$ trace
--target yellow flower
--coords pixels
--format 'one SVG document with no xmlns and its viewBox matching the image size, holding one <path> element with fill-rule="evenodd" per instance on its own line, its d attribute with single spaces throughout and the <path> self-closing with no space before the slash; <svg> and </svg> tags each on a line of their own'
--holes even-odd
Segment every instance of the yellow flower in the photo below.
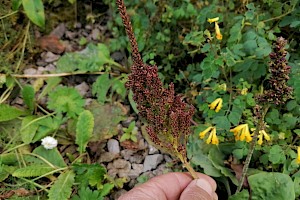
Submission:
<svg viewBox="0 0 300 200">
<path fill-rule="evenodd" d="M 216 110 L 214 111 L 219 112 L 222 107 L 223 100 L 220 98 L 218 98 L 212 102 L 209 106 L 209 108 L 212 110 Z"/>
<path fill-rule="evenodd" d="M 208 132 L 210 132 L 213 127 L 208 127 L 208 128 L 201 132 L 199 134 L 200 139 L 203 139 Z"/>
<path fill-rule="evenodd" d="M 271 139 L 269 135 L 267 134 L 265 130 L 260 130 L 259 133 L 258 138 L 258 142 L 256 142 L 260 145 L 262 145 L 263 141 L 263 139 L 267 140 L 268 141 Z M 254 132 L 256 130 L 254 129 L 253 129 Z M 250 130 L 252 131 L 252 129 Z"/>
<path fill-rule="evenodd" d="M 300 147 L 298 147 L 297 150 L 297 163 L 300 164 Z"/>
<path fill-rule="evenodd" d="M 207 22 L 211 23 L 216 22 L 219 20 L 219 17 L 214 17 L 216 18 L 208 18 Z"/>
<path fill-rule="evenodd" d="M 235 140 L 245 141 L 248 142 L 252 141 L 252 138 L 250 134 L 248 124 L 244 124 L 240 125 L 232 129 L 230 129 L 230 132 L 233 132 L 235 137 Z"/>
<path fill-rule="evenodd" d="M 223 37 L 220 31 L 220 30 L 219 26 L 217 22 L 215 22 L 215 27 L 216 37 L 218 40 L 222 40 Z"/>
<path fill-rule="evenodd" d="M 214 127 L 209 127 L 203 131 L 199 133 L 199 136 L 202 140 L 209 131 L 210 133 L 207 139 L 206 138 L 206 143 L 209 144 L 211 143 L 212 144 L 218 145 L 219 143 L 218 136 L 217 138 L 216 132 L 216 128 Z"/>
<path fill-rule="evenodd" d="M 248 88 L 243 88 L 241 91 L 242 96 L 243 95 L 246 95 L 248 90 Z"/>
</svg>

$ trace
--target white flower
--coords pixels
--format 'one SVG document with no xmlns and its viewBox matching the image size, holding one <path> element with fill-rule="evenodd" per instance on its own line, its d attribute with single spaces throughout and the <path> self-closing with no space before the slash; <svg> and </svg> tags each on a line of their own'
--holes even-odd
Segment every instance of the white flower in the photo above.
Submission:
<svg viewBox="0 0 300 200">
<path fill-rule="evenodd" d="M 44 138 L 40 141 L 42 141 L 42 145 L 43 145 L 45 149 L 52 149 L 56 147 L 58 143 L 57 140 L 50 136 L 48 136 Z"/>
</svg>

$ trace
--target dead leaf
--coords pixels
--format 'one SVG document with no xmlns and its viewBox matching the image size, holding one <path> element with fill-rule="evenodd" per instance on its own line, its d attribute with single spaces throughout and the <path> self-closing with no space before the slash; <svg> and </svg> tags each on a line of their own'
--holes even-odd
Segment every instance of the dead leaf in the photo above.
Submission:
<svg viewBox="0 0 300 200">
<path fill-rule="evenodd" d="M 235 164 L 231 163 L 230 166 L 231 168 L 235 173 L 236 178 L 239 180 L 241 179 L 243 171 L 243 165 L 241 164 Z M 243 186 L 246 188 L 249 188 L 248 180 L 247 179 L 247 175 L 244 180 Z"/>
<path fill-rule="evenodd" d="M 44 50 L 49 51 L 56 54 L 60 54 L 64 52 L 65 51 L 65 47 L 63 43 L 60 42 L 58 37 L 54 35 L 50 35 L 41 37 L 37 40 L 37 44 Z"/>
</svg>

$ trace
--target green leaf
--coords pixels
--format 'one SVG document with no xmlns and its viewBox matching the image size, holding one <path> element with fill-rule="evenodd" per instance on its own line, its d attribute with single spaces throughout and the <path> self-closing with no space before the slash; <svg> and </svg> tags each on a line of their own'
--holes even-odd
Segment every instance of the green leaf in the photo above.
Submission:
<svg viewBox="0 0 300 200">
<path fill-rule="evenodd" d="M 212 146 L 209 152 L 208 157 L 211 161 L 213 165 L 216 169 L 220 170 L 221 173 L 225 176 L 230 178 L 232 182 L 236 185 L 238 184 L 238 182 L 236 178 L 232 173 L 230 169 L 226 167 L 225 166 L 224 162 L 225 156 L 219 149 L 218 147 L 214 146 Z"/>
<path fill-rule="evenodd" d="M 83 72 L 96 72 L 105 70 L 104 65 L 114 64 L 114 62 L 110 56 L 109 50 L 105 44 L 98 44 L 97 46 L 91 43 L 91 44 L 86 45 L 88 46 L 83 50 L 79 52 L 67 53 L 65 54 L 58 60 L 57 65 L 57 72 L 61 73 L 64 72 L 74 72 L 78 71 Z"/>
<path fill-rule="evenodd" d="M 59 77 L 50 77 L 52 78 L 48 78 L 46 81 L 47 84 L 46 85 L 41 93 L 38 98 L 39 99 L 41 98 L 50 92 L 61 82 L 61 78 Z"/>
<path fill-rule="evenodd" d="M 25 114 L 24 111 L 18 109 L 14 107 L 10 106 L 6 104 L 0 104 L 0 122 L 7 121 L 14 119 L 24 114 Z"/>
<path fill-rule="evenodd" d="M 80 184 L 81 184 L 86 187 L 86 186 L 90 185 L 91 186 L 97 186 L 98 189 L 102 187 L 102 183 L 104 179 L 104 175 L 106 174 L 106 168 L 101 165 L 97 163 L 93 164 L 75 164 L 72 166 L 76 174 L 76 181 L 80 182 Z"/>
<path fill-rule="evenodd" d="M 76 126 L 76 139 L 75 143 L 79 146 L 78 149 L 81 155 L 85 150 L 90 138 L 92 137 L 93 130 L 94 126 L 94 119 L 93 114 L 88 110 L 86 110 L 79 114 L 78 120 Z"/>
<path fill-rule="evenodd" d="M 72 172 L 71 170 L 64 173 L 60 174 L 58 178 L 54 183 L 49 191 L 48 195 L 49 199 L 47 200 L 68 200 L 71 194 L 72 190 L 72 186 L 74 183 L 74 179 L 75 175 L 73 171 Z"/>
<path fill-rule="evenodd" d="M 22 0 L 22 3 L 25 13 L 27 16 L 33 23 L 42 28 L 44 28 L 45 24 L 45 21 L 44 8 L 42 0 Z"/>
<path fill-rule="evenodd" d="M 248 200 L 249 198 L 249 192 L 246 190 L 242 190 L 242 191 L 229 197 L 229 199 L 227 200 Z"/>
<path fill-rule="evenodd" d="M 37 119 L 36 116 L 28 116 L 24 118 L 23 118 L 22 122 L 21 133 L 22 141 L 26 144 L 27 144 L 31 143 L 34 137 L 39 126 L 36 122 L 37 122 L 36 119 Z"/>
<path fill-rule="evenodd" d="M 0 164 L 11 165 L 17 164 L 18 160 L 17 155 L 14 153 L 8 153 L 4 154 L 0 154 Z"/>
<path fill-rule="evenodd" d="M 31 85 L 27 85 L 23 87 L 22 94 L 24 101 L 24 102 L 28 107 L 31 112 L 34 110 L 35 97 L 35 93 L 34 89 Z"/>
<path fill-rule="evenodd" d="M 42 146 L 39 146 L 33 150 L 33 154 L 34 153 L 38 155 L 39 155 L 47 160 L 47 161 L 56 166 L 62 168 L 67 166 L 63 158 L 60 153 L 57 149 L 57 148 L 50 149 L 46 149 Z"/>
<path fill-rule="evenodd" d="M 109 74 L 104 74 L 100 76 L 99 76 L 95 82 L 94 83 L 92 87 L 92 93 L 93 95 L 97 95 L 97 99 L 99 103 L 104 104 L 107 99 L 107 93 L 110 87 L 111 87 L 112 81 L 109 77 Z"/>
<path fill-rule="evenodd" d="M 217 127 L 221 129 L 229 130 L 231 125 L 230 124 L 230 123 L 226 116 L 216 116 L 212 121 L 212 123 L 216 124 Z"/>
<path fill-rule="evenodd" d="M 120 121 L 124 120 L 124 116 L 123 109 L 120 104 L 115 104 L 113 105 L 109 104 L 101 105 L 95 101 L 94 101 L 86 108 L 91 111 L 94 117 L 94 128 L 93 135 L 90 141 L 100 141 L 111 138 L 112 137 L 117 134 L 118 134 L 117 126 Z"/>
<path fill-rule="evenodd" d="M 78 195 L 72 197 L 72 200 L 103 200 L 103 197 L 101 196 L 99 191 L 95 190 L 94 191 L 90 189 L 88 188 L 90 187 L 81 187 L 79 191 L 78 190 Z"/>
<path fill-rule="evenodd" d="M 47 165 L 43 164 L 32 164 L 32 165 L 18 169 L 17 170 L 13 172 L 12 176 L 20 178 L 21 177 L 35 177 L 43 175 L 54 170 L 53 168 Z"/>
<path fill-rule="evenodd" d="M 128 99 L 132 108 L 137 115 L 139 111 L 138 111 L 136 102 L 133 100 L 133 94 L 132 90 L 130 90 L 128 95 Z"/>
<path fill-rule="evenodd" d="M 294 181 L 294 185 L 295 193 L 296 197 L 299 197 L 300 195 L 300 177 L 296 176 L 298 177 L 295 177 Z"/>
<path fill-rule="evenodd" d="M 286 160 L 286 158 L 285 154 L 282 148 L 280 147 L 282 146 L 277 145 L 273 145 L 270 150 L 269 155 L 269 162 L 270 160 L 273 164 L 277 164 L 282 163 Z"/>
<path fill-rule="evenodd" d="M 76 89 L 68 87 L 60 86 L 54 91 L 50 93 L 49 94 L 48 108 L 53 110 L 59 113 L 67 113 L 68 116 L 72 118 L 76 117 L 78 115 L 83 111 L 83 107 L 85 102 L 82 98 L 78 91 Z"/>
<path fill-rule="evenodd" d="M 250 185 L 251 189 L 251 192 L 252 200 L 267 200 L 271 199 L 282 200 L 294 200 L 295 198 L 294 184 L 292 180 L 288 175 L 280 173 L 274 172 L 266 173 L 268 172 L 262 172 L 248 177 L 248 181 Z"/>
<path fill-rule="evenodd" d="M 12 10 L 14 11 L 18 10 L 21 4 L 22 4 L 22 0 L 12 0 Z"/>
<path fill-rule="evenodd" d="M 101 196 L 103 197 L 109 194 L 112 189 L 114 188 L 114 184 L 110 183 L 105 183 L 103 186 L 102 190 L 101 188 Z"/>
</svg>

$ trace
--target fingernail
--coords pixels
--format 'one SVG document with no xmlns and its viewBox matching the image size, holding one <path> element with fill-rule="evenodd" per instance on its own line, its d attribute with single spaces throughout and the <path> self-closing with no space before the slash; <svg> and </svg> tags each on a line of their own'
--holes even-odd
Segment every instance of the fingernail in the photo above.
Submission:
<svg viewBox="0 0 300 200">
<path fill-rule="evenodd" d="M 197 180 L 196 185 L 204 190 L 209 194 L 212 194 L 213 192 L 213 190 L 211 184 L 206 180 L 202 178 L 201 178 Z"/>
</svg>

